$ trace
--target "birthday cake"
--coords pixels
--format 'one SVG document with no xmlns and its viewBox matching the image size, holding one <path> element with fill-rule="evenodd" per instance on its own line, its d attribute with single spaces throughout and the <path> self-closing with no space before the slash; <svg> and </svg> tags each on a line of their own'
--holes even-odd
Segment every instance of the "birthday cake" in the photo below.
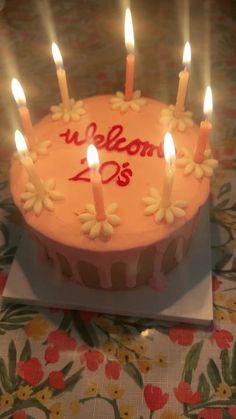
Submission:
<svg viewBox="0 0 236 419">
<path fill-rule="evenodd" d="M 43 118 L 34 128 L 37 144 L 31 156 L 44 188 L 43 196 L 38 196 L 33 184 L 29 182 L 27 173 L 19 158 L 13 158 L 10 173 L 10 185 L 13 198 L 34 238 L 38 243 L 46 260 L 51 261 L 55 271 L 60 275 L 82 286 L 114 290 L 125 289 L 148 285 L 159 291 L 166 287 L 168 282 L 166 274 L 177 266 L 183 259 L 187 253 L 197 228 L 201 211 L 208 199 L 210 178 L 217 163 L 211 156 L 210 150 L 206 150 L 202 164 L 195 163 L 193 157 L 200 129 L 193 123 L 190 112 L 184 113 L 182 119 L 175 120 L 171 107 L 151 99 L 142 97 L 136 92 L 131 101 L 126 102 L 121 93 L 111 96 L 96 96 L 77 102 L 71 101 L 71 112 L 63 112 L 62 106 L 52 106 L 52 113 Z M 101 176 L 105 211 L 104 219 L 97 219 L 92 192 L 90 170 L 86 159 L 88 144 L 94 144 L 98 150 L 100 161 L 99 171 Z M 167 128 L 171 129 L 175 146 L 176 161 L 171 194 L 168 203 L 164 203 L 162 195 L 166 164 L 163 149 L 163 141 Z"/>
</svg>

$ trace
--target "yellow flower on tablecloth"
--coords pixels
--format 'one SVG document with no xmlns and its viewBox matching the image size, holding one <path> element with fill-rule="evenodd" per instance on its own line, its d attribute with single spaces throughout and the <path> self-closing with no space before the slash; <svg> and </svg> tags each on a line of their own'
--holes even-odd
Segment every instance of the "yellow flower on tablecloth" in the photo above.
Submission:
<svg viewBox="0 0 236 419">
<path fill-rule="evenodd" d="M 48 331 L 49 325 L 46 319 L 41 315 L 38 315 L 28 323 L 24 328 L 24 330 L 27 336 L 33 338 L 34 340 L 38 340 L 44 337 Z"/>
<path fill-rule="evenodd" d="M 129 350 L 123 347 L 122 347 L 118 349 L 117 354 L 117 359 L 123 364 L 130 362 L 135 359 L 136 359 L 135 355 Z"/>
<path fill-rule="evenodd" d="M 55 402 L 50 408 L 50 414 L 49 418 L 52 419 L 64 419 L 64 413 L 62 407 L 62 403 L 60 402 Z"/>
<path fill-rule="evenodd" d="M 71 402 L 70 407 L 70 411 L 72 416 L 78 415 L 78 414 L 80 411 L 81 406 L 79 401 L 75 400 Z"/>
<path fill-rule="evenodd" d="M 133 406 L 126 404 L 121 404 L 119 407 L 119 411 L 121 419 L 133 419 L 135 414 L 135 410 L 134 410 Z"/>
<path fill-rule="evenodd" d="M 137 354 L 140 356 L 146 354 L 146 353 L 148 349 L 148 348 L 143 339 L 140 339 L 136 341 L 132 344 L 132 347 L 136 353 Z"/>
<path fill-rule="evenodd" d="M 12 406 L 14 402 L 14 398 L 13 398 L 12 394 L 8 393 L 6 393 L 2 395 L 0 399 L 0 410 L 4 410 Z"/>
<path fill-rule="evenodd" d="M 214 312 L 214 318 L 217 320 L 219 320 L 223 321 L 228 319 L 228 314 L 227 312 L 220 309 L 215 309 Z"/>
<path fill-rule="evenodd" d="M 224 301 L 224 297 L 223 293 L 219 292 L 214 292 L 213 295 L 213 299 L 215 304 L 220 304 Z"/>
<path fill-rule="evenodd" d="M 148 373 L 152 367 L 153 365 L 153 360 L 141 358 L 137 360 L 137 366 L 141 373 L 142 372 L 144 374 Z"/>
<path fill-rule="evenodd" d="M 156 365 L 162 368 L 166 368 L 168 365 L 167 359 L 166 355 L 162 354 L 163 353 L 158 353 L 155 357 L 154 361 Z"/>
<path fill-rule="evenodd" d="M 171 410 L 170 409 L 166 409 L 168 410 L 163 411 L 160 416 L 160 419 L 181 419 L 183 418 L 182 414 L 179 413 Z"/>
<path fill-rule="evenodd" d="M 32 391 L 33 391 L 31 386 L 27 385 L 23 386 L 22 385 L 17 389 L 16 394 L 18 399 L 21 400 L 28 400 L 32 393 Z"/>
<path fill-rule="evenodd" d="M 35 394 L 35 398 L 41 403 L 46 405 L 50 400 L 52 396 L 52 391 L 48 388 L 50 387 L 45 387 L 45 388 L 39 391 Z"/>
<path fill-rule="evenodd" d="M 229 317 L 230 321 L 234 324 L 236 324 L 236 312 L 229 312 Z"/>
<path fill-rule="evenodd" d="M 114 384 L 110 383 L 107 387 L 107 393 L 111 399 L 116 400 L 122 398 L 125 392 L 125 390 L 117 384 Z"/>
<path fill-rule="evenodd" d="M 233 310 L 236 310 L 236 297 L 232 297 L 228 299 L 227 298 L 225 305 L 226 303 L 226 307 Z"/>
<path fill-rule="evenodd" d="M 221 383 L 217 389 L 216 393 L 216 397 L 222 398 L 225 399 L 229 399 L 231 397 L 232 393 L 231 388 L 229 387 L 230 386 L 224 383 Z"/>
<path fill-rule="evenodd" d="M 101 316 L 96 317 L 93 321 L 97 325 L 106 331 L 110 332 L 111 327 L 112 329 L 113 324 L 114 323 L 110 320 Z"/>
<path fill-rule="evenodd" d="M 125 345 L 126 346 L 130 346 L 130 347 L 132 346 L 134 342 L 134 338 L 133 335 L 129 334 L 124 334 L 122 335 L 121 335 L 119 339 L 121 343 Z"/>
<path fill-rule="evenodd" d="M 97 383 L 93 382 L 86 388 L 86 390 L 84 392 L 85 396 L 91 397 L 96 396 L 99 394 L 99 387 Z"/>
<path fill-rule="evenodd" d="M 103 346 L 102 345 L 102 349 L 106 354 L 111 356 L 116 354 L 117 347 L 115 345 L 111 340 L 107 340 Z"/>
</svg>

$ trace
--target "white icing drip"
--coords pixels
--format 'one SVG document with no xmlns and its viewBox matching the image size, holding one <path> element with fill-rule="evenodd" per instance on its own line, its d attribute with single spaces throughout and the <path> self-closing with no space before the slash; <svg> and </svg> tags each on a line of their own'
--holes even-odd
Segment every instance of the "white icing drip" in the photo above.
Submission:
<svg viewBox="0 0 236 419">
<path fill-rule="evenodd" d="M 170 202 L 168 206 L 163 206 L 161 197 L 159 193 L 156 189 L 151 187 L 149 190 L 149 195 L 142 200 L 146 207 L 144 213 L 146 215 L 153 215 L 156 223 L 164 221 L 169 225 L 173 223 L 176 218 L 180 218 L 186 215 L 187 202 L 183 200 L 173 201 L 175 202 Z"/>
<path fill-rule="evenodd" d="M 154 258 L 153 275 L 150 279 L 149 281 L 149 285 L 157 291 L 161 291 L 167 288 L 167 279 L 165 275 L 161 272 L 161 268 L 163 256 L 163 253 L 161 253 L 157 251 Z"/>
<path fill-rule="evenodd" d="M 97 219 L 94 205 L 90 204 L 87 204 L 86 207 L 87 212 L 78 215 L 82 225 L 81 229 L 82 233 L 87 234 L 89 238 L 94 240 L 98 237 L 110 238 L 114 232 L 113 228 L 119 225 L 121 221 L 120 217 L 115 214 L 118 207 L 119 206 L 115 203 L 109 205 L 105 212 L 106 216 L 105 220 L 99 222 Z"/>
<path fill-rule="evenodd" d="M 53 201 L 58 201 L 63 199 L 63 197 L 59 192 L 55 190 L 56 183 L 54 179 L 49 179 L 43 183 L 44 188 L 44 192 L 45 192 L 43 196 L 39 195 L 33 184 L 29 182 L 26 186 L 25 192 L 20 195 L 21 199 L 23 202 L 23 207 L 25 211 L 33 211 L 35 215 L 39 216 L 44 208 L 50 211 L 54 211 L 54 206 Z"/>
<path fill-rule="evenodd" d="M 131 100 L 126 100 L 125 97 L 124 93 L 120 92 L 116 92 L 116 95 L 111 98 L 110 100 L 111 106 L 113 110 L 120 110 L 121 113 L 125 113 L 130 109 L 136 112 L 139 112 L 142 106 L 146 104 L 146 99 L 142 98 L 141 95 L 141 91 L 138 90 L 134 92 Z"/>
<path fill-rule="evenodd" d="M 139 255 L 134 256 L 126 263 L 126 284 L 127 288 L 133 288 L 136 286 L 137 270 L 138 261 L 139 257 L 138 257 Z"/>
<path fill-rule="evenodd" d="M 195 124 L 194 123 L 192 119 L 192 112 L 188 111 L 183 112 L 183 114 L 178 119 L 175 115 L 175 105 L 171 105 L 167 108 L 163 109 L 161 113 L 160 122 L 164 125 L 165 125 L 167 130 L 173 130 L 176 128 L 180 131 L 185 131 L 187 127 L 191 127 Z"/>
<path fill-rule="evenodd" d="M 81 117 L 82 116 L 86 113 L 85 109 L 83 107 L 83 101 L 79 100 L 80 101 L 76 101 L 72 98 L 71 100 L 70 98 L 70 105 L 69 109 L 64 107 L 63 102 L 58 105 L 52 105 L 50 109 L 52 113 L 52 119 L 55 121 L 62 119 L 66 123 L 70 121 L 79 121 Z"/>
<path fill-rule="evenodd" d="M 104 259 L 104 263 L 97 267 L 100 280 L 100 286 L 105 289 L 110 288 L 112 287 L 111 274 L 110 264 L 108 264 Z"/>
<path fill-rule="evenodd" d="M 182 156 L 176 160 L 176 165 L 185 169 L 183 171 L 184 175 L 188 175 L 194 172 L 194 174 L 197 179 L 201 179 L 204 177 L 210 177 L 213 175 L 214 169 L 216 169 L 218 165 L 218 161 L 216 159 L 212 158 L 211 150 L 209 149 L 205 150 L 204 154 L 204 158 L 202 162 L 203 163 L 196 163 L 194 160 L 194 153 L 191 151 L 183 147 L 182 152 Z"/>
<path fill-rule="evenodd" d="M 70 265 L 72 272 L 72 280 L 79 284 L 79 285 L 83 286 L 84 284 L 82 280 L 77 267 L 77 263 L 75 261 L 73 264 L 73 259 L 71 259 L 71 260 L 67 258 L 68 262 Z"/>
</svg>

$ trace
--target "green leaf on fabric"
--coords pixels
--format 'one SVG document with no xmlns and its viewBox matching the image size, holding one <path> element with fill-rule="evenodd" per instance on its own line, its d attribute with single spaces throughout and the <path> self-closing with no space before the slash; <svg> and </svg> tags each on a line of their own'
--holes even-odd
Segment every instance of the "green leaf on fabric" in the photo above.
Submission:
<svg viewBox="0 0 236 419">
<path fill-rule="evenodd" d="M 13 340 L 11 340 L 8 350 L 8 361 L 9 377 L 11 381 L 13 388 L 15 388 L 16 380 L 16 361 L 17 355 L 16 348 L 15 344 Z"/>
<path fill-rule="evenodd" d="M 236 343 L 234 343 L 232 354 L 231 368 L 232 378 L 234 383 L 236 383 Z"/>
<path fill-rule="evenodd" d="M 65 377 L 67 374 L 68 374 L 71 369 L 71 368 L 73 365 L 73 361 L 72 361 L 67 364 L 66 365 L 66 366 L 61 369 L 61 371 Z"/>
<path fill-rule="evenodd" d="M 123 367 L 123 370 L 131 377 L 140 388 L 141 389 L 143 389 L 143 380 L 142 376 L 140 372 L 133 363 L 129 362 L 130 363 L 126 363 Z"/>
<path fill-rule="evenodd" d="M 65 380 L 65 385 L 63 390 L 54 390 L 53 393 L 53 397 L 54 397 L 58 395 L 63 392 L 68 391 L 72 391 L 77 383 L 79 382 L 82 377 L 82 372 L 84 371 L 85 367 L 82 367 L 80 370 L 75 373 Z"/>
<path fill-rule="evenodd" d="M 27 339 L 24 346 L 20 356 L 20 361 L 26 361 L 31 358 L 31 348 L 29 340 Z"/>
<path fill-rule="evenodd" d="M 62 320 L 58 328 L 58 329 L 63 330 L 66 332 L 68 332 L 72 322 L 72 317 L 71 312 L 66 312 L 66 314 L 65 312 Z"/>
<path fill-rule="evenodd" d="M 231 191 L 231 184 L 232 183 L 228 182 L 224 184 L 220 187 L 217 197 L 218 199 L 224 195 L 225 194 Z"/>
<path fill-rule="evenodd" d="M 207 366 L 207 370 L 208 376 L 215 391 L 217 391 L 217 390 L 219 386 L 222 381 L 219 370 L 216 364 L 213 359 L 209 359 L 208 365 Z"/>
<path fill-rule="evenodd" d="M 225 199 L 219 203 L 215 206 L 214 205 L 214 210 L 224 209 L 228 203 L 230 199 L 228 198 L 229 199 Z"/>
<path fill-rule="evenodd" d="M 220 360 L 221 358 L 221 369 L 224 380 L 228 385 L 232 385 L 233 383 L 231 371 L 230 366 L 229 352 L 228 349 L 225 349 L 221 351 Z"/>
<path fill-rule="evenodd" d="M 208 382 L 204 373 L 201 373 L 199 377 L 198 387 L 198 391 L 203 395 L 203 400 L 207 400 L 209 398 L 210 392 L 210 386 Z"/>
<path fill-rule="evenodd" d="M 73 319 L 73 323 L 75 328 L 80 335 L 83 340 L 88 346 L 93 347 L 99 347 L 100 343 L 96 332 L 95 329 L 92 324 L 85 324 L 81 318 L 80 316 L 80 312 L 79 311 L 75 311 L 73 312 L 72 313 Z"/>
<path fill-rule="evenodd" d="M 3 359 L 1 357 L 0 360 L 0 381 L 5 392 L 10 392 L 12 391 L 12 387 L 11 382 L 9 378 L 6 365 Z"/>
<path fill-rule="evenodd" d="M 203 344 L 203 340 L 199 342 L 195 343 L 190 349 L 187 355 L 185 361 L 184 370 L 184 381 L 191 383 L 192 379 L 192 374 L 194 370 L 196 370 L 199 360 L 199 359 Z"/>
</svg>

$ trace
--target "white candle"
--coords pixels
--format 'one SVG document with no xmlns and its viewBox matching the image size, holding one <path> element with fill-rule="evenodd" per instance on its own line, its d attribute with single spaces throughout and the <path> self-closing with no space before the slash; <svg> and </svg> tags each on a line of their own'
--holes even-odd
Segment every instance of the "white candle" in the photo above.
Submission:
<svg viewBox="0 0 236 419">
<path fill-rule="evenodd" d="M 191 48 L 189 42 L 186 42 L 184 49 L 183 58 L 184 70 L 179 73 L 179 82 L 177 95 L 175 113 L 176 118 L 180 118 L 184 112 L 185 108 L 185 102 L 187 90 L 188 85 L 189 75 L 188 67 L 191 61 Z"/>
<path fill-rule="evenodd" d="M 133 96 L 134 76 L 135 59 L 134 50 L 134 35 L 133 30 L 132 17 L 131 12 L 129 8 L 126 9 L 125 18 L 125 42 L 127 51 L 126 64 L 126 69 L 125 90 L 125 99 L 127 100 L 131 100 Z"/>
<path fill-rule="evenodd" d="M 167 207 L 170 203 L 170 199 L 172 191 L 174 178 L 175 166 L 175 148 L 172 136 L 168 131 L 165 135 L 164 142 L 164 153 L 166 165 L 165 166 L 165 174 L 163 188 L 162 196 L 161 198 L 163 207 Z"/>
<path fill-rule="evenodd" d="M 91 177 L 90 177 L 92 188 L 93 195 L 96 214 L 97 219 L 98 221 L 102 221 L 106 218 L 104 202 L 101 176 L 99 172 L 99 156 L 96 147 L 92 144 L 91 143 L 88 147 L 87 156 L 88 166 L 90 167 L 91 171 Z"/>
<path fill-rule="evenodd" d="M 20 131 L 16 129 L 15 134 L 15 141 L 17 150 L 20 156 L 20 160 L 22 164 L 25 168 L 28 174 L 30 182 L 33 184 L 38 195 L 41 199 L 44 197 L 45 193 L 44 187 L 37 173 L 34 165 L 32 160 L 28 154 L 28 151 L 26 143 L 24 137 Z"/>
<path fill-rule="evenodd" d="M 56 66 L 57 71 L 57 75 L 60 92 L 63 105 L 65 109 L 69 109 L 70 105 L 70 100 L 68 90 L 66 75 L 65 69 L 64 69 L 62 56 L 60 52 L 59 48 L 56 43 L 53 42 L 51 47 L 52 51 L 53 58 Z"/>
<path fill-rule="evenodd" d="M 194 161 L 199 164 L 203 162 L 204 158 L 204 154 L 207 144 L 209 135 L 212 128 L 211 122 L 208 119 L 212 112 L 213 106 L 212 92 L 210 87 L 208 86 L 206 90 L 203 109 L 204 111 L 205 116 L 205 120 L 201 121 L 198 140 L 196 148 L 194 157 Z"/>
</svg>

